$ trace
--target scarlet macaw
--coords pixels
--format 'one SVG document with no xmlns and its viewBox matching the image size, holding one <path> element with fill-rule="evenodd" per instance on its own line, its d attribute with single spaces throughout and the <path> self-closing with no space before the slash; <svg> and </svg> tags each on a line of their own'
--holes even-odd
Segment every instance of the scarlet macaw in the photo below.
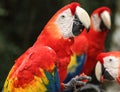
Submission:
<svg viewBox="0 0 120 92">
<path fill-rule="evenodd" d="M 31 47 L 23 54 L 16 60 L 14 65 L 9 73 L 4 85 L 4 92 L 59 92 L 60 90 L 60 82 L 61 84 L 66 76 L 67 66 L 70 60 L 70 55 L 71 57 L 72 53 L 70 46 L 73 44 L 74 40 L 74 37 L 82 32 L 84 28 L 87 28 L 88 29 L 90 25 L 90 21 L 89 16 L 86 11 L 82 8 L 81 8 L 79 3 L 74 2 L 72 3 L 67 5 L 61 9 L 56 13 L 55 14 L 46 25 L 39 36 L 38 37 L 36 41 L 33 45 L 32 47 Z"/>
<path fill-rule="evenodd" d="M 97 9 L 92 13 L 91 18 L 91 24 L 92 22 L 90 31 L 87 35 L 85 32 L 86 38 L 87 36 L 89 46 L 88 47 L 87 55 L 87 59 L 85 64 L 82 70 L 82 72 L 83 72 L 88 75 L 90 75 L 94 68 L 96 64 L 96 56 L 100 53 L 104 51 L 105 51 L 105 46 L 104 46 L 107 35 L 110 30 L 111 26 L 111 20 L 110 16 L 111 14 L 111 10 L 107 7 L 101 7 Z"/>
<path fill-rule="evenodd" d="M 72 78 L 76 76 L 77 75 L 78 75 L 83 72 L 84 73 L 87 75 L 90 75 L 92 71 L 93 71 L 96 64 L 96 57 L 99 53 L 104 51 L 105 50 L 104 43 L 107 35 L 110 29 L 111 25 L 111 21 L 110 16 L 111 12 L 109 8 L 107 7 L 101 7 L 99 8 L 94 11 L 93 12 L 91 16 L 91 22 L 90 31 L 88 33 L 84 31 L 78 36 L 75 37 L 75 39 L 74 43 L 71 48 L 74 53 L 74 54 L 71 58 L 70 65 L 69 63 L 68 70 L 68 74 L 64 82 L 66 83 L 67 82 Z"/>
<path fill-rule="evenodd" d="M 106 52 L 100 53 L 97 57 L 97 63 L 95 69 L 95 75 L 97 80 L 102 83 L 103 88 L 104 86 L 105 92 L 119 92 L 120 90 L 120 52 L 116 51 L 111 51 L 113 52 Z"/>
</svg>

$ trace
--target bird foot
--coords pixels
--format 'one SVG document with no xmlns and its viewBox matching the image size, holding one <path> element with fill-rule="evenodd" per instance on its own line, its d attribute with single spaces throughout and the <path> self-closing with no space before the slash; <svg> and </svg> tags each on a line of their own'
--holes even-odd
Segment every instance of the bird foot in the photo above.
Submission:
<svg viewBox="0 0 120 92">
<path fill-rule="evenodd" d="M 93 79 L 89 76 L 85 76 L 87 75 L 83 76 L 76 76 L 76 77 L 71 79 L 68 83 L 64 84 L 65 91 L 66 90 L 71 90 L 71 89 L 75 91 L 73 92 L 78 92 L 77 89 L 78 91 L 80 87 L 81 89 L 81 87 L 87 85 L 85 84 Z"/>
</svg>

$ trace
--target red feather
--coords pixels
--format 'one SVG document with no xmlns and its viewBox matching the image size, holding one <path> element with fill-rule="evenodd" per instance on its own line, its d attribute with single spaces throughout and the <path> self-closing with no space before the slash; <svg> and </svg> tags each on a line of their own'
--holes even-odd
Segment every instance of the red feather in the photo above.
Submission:
<svg viewBox="0 0 120 92">
<path fill-rule="evenodd" d="M 87 56 L 87 60 L 82 72 L 83 72 L 88 75 L 92 72 L 97 62 L 96 58 L 98 54 L 105 51 L 105 46 L 104 45 L 107 35 L 109 31 L 110 30 L 107 30 L 99 32 L 99 31 L 94 29 L 92 22 L 91 25 L 90 30 L 87 34 L 85 30 L 83 33 L 83 34 L 88 40 L 88 47 Z M 92 13 L 91 17 L 93 14 L 98 14 L 98 15 L 105 10 L 109 12 L 110 12 L 110 9 L 106 7 L 102 7 L 97 9 Z"/>
</svg>

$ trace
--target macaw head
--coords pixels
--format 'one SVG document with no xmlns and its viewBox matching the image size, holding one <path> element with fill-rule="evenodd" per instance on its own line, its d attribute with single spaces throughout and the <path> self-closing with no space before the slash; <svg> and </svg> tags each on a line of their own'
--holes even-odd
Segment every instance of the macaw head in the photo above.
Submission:
<svg viewBox="0 0 120 92">
<path fill-rule="evenodd" d="M 90 25 L 90 19 L 88 13 L 82 8 L 81 8 L 79 3 L 75 2 L 72 3 L 67 5 L 60 9 L 50 20 L 47 24 L 44 29 L 48 30 L 47 31 L 47 33 L 49 33 L 53 34 L 53 36 L 59 37 L 70 38 L 78 35 L 82 32 L 84 28 L 89 29 Z"/>
<path fill-rule="evenodd" d="M 92 13 L 91 18 L 92 25 L 94 29 L 101 32 L 101 31 L 105 31 L 110 30 L 111 26 L 111 17 L 110 19 L 111 12 L 109 8 L 107 7 L 101 7 L 97 9 Z"/>
<path fill-rule="evenodd" d="M 117 80 L 119 84 L 120 82 L 120 52 L 108 52 L 104 53 L 100 53 L 97 57 L 97 61 L 98 61 L 95 68 L 95 74 L 98 81 L 103 82 L 105 80 L 110 80 L 108 81 L 113 80 Z"/>
</svg>

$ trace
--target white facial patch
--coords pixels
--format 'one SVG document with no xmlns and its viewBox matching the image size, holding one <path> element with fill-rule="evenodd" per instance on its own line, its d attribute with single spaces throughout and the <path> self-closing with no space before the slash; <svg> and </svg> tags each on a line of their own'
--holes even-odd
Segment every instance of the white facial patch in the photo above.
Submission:
<svg viewBox="0 0 120 92">
<path fill-rule="evenodd" d="M 92 14 L 92 18 L 91 16 L 92 20 L 93 26 L 95 30 L 100 31 L 101 31 L 100 26 L 101 19 L 99 18 L 98 14 L 94 14 L 93 16 Z"/>
<path fill-rule="evenodd" d="M 55 22 L 58 26 L 59 27 L 61 32 L 65 38 L 72 37 L 74 36 L 72 32 L 73 20 L 74 18 L 72 14 L 70 9 L 65 10 L 62 14 L 59 15 Z"/>
<path fill-rule="evenodd" d="M 104 66 L 106 69 L 111 75 L 111 76 L 115 78 L 118 77 L 119 65 L 119 61 L 120 63 L 119 59 L 113 56 L 111 56 L 103 58 L 104 62 Z"/>
</svg>

